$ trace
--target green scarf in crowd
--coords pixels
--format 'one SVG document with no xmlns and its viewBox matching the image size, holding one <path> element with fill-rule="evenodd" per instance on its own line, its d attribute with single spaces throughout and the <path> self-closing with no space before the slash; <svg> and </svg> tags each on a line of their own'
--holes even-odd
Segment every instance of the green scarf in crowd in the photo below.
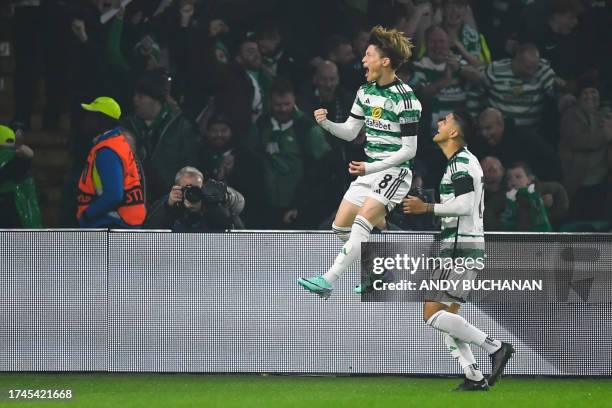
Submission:
<svg viewBox="0 0 612 408">
<path fill-rule="evenodd" d="M 0 194 L 13 194 L 15 205 L 19 219 L 23 228 L 42 228 L 42 219 L 37 197 L 34 180 L 30 175 L 19 181 L 5 180 L 7 181 L 0 181 Z M 12 161 L 15 157 L 15 150 L 11 149 L 0 149 L 0 168 L 2 168 Z"/>
</svg>

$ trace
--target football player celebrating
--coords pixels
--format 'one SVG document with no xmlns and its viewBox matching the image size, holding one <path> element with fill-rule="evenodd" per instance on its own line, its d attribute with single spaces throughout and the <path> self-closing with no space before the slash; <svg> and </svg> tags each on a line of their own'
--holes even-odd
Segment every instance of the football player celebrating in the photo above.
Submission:
<svg viewBox="0 0 612 408">
<path fill-rule="evenodd" d="M 438 131 L 433 139 L 438 145 L 448 160 L 439 188 L 441 201 L 439 204 L 427 203 L 416 197 L 409 196 L 403 200 L 403 211 L 408 214 L 418 214 L 431 213 L 441 218 L 442 236 L 440 257 L 453 259 L 453 265 L 461 257 L 461 268 L 437 268 L 432 275 L 432 280 L 460 281 L 458 285 L 451 285 L 457 289 L 428 291 L 425 296 L 423 317 L 426 323 L 444 334 L 444 341 L 452 356 L 458 360 L 464 370 L 466 379 L 456 390 L 475 391 L 485 391 L 498 380 L 514 351 L 513 345 L 492 338 L 457 314 L 461 303 L 466 301 L 469 291 L 463 288 L 471 286 L 462 284 L 466 281 L 474 281 L 478 272 L 477 268 L 466 268 L 468 264 L 476 265 L 484 263 L 484 235 L 483 221 L 484 201 L 483 172 L 477 158 L 467 149 L 465 140 L 470 137 L 472 126 L 471 117 L 466 113 L 452 112 L 438 122 Z M 488 353 L 491 359 L 492 370 L 488 381 L 483 376 L 476 363 L 470 347 L 471 343 L 480 347 Z"/>
<path fill-rule="evenodd" d="M 417 130 L 422 108 L 412 89 L 396 77 L 396 70 L 411 57 L 412 43 L 401 32 L 377 26 L 371 30 L 368 47 L 362 60 L 366 73 L 367 83 L 360 87 L 348 119 L 343 123 L 333 123 L 326 118 L 327 112 L 324 108 L 314 111 L 315 118 L 321 127 L 337 137 L 347 141 L 355 140 L 365 123 L 366 142 L 364 147 L 368 162 L 350 162 L 348 172 L 358 177 L 351 184 L 339 206 L 333 225 L 333 231 L 345 243 L 332 266 L 325 274 L 306 279 L 299 279 L 298 283 L 307 290 L 326 299 L 330 296 L 334 284 L 359 255 L 362 242 L 368 241 L 373 227 L 382 223 L 386 214 L 405 197 L 410 188 L 411 180 L 410 160 L 414 158 L 417 148 Z M 360 294 L 363 288 L 359 286 L 355 289 Z"/>
</svg>

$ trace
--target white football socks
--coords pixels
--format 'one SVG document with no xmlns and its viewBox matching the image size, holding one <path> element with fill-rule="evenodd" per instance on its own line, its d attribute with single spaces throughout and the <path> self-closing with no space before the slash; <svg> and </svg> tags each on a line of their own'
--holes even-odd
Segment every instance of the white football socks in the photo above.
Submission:
<svg viewBox="0 0 612 408">
<path fill-rule="evenodd" d="M 488 354 L 492 354 L 498 350 L 501 346 L 501 342 L 488 337 L 484 332 L 467 322 L 462 316 L 442 310 L 440 310 L 429 318 L 427 324 L 443 332 L 448 334 L 456 339 L 469 344 L 474 344 L 484 349 Z"/>
<path fill-rule="evenodd" d="M 353 263 L 359 256 L 361 248 L 361 242 L 368 242 L 373 226 L 364 216 L 357 215 L 352 226 L 348 242 L 345 244 L 336 258 L 332 266 L 323 276 L 328 283 L 332 284 L 336 282 L 339 278 Z"/>
<path fill-rule="evenodd" d="M 463 342 L 454 338 L 445 332 L 444 337 L 444 341 L 452 357 L 454 357 L 460 364 L 467 378 L 473 381 L 480 381 L 484 378 L 477 365 L 469 344 Z"/>
<path fill-rule="evenodd" d="M 351 231 L 351 227 L 343 227 L 337 226 L 334 222 L 332 225 L 332 229 L 335 235 L 344 243 L 346 243 L 349 239 Z"/>
</svg>

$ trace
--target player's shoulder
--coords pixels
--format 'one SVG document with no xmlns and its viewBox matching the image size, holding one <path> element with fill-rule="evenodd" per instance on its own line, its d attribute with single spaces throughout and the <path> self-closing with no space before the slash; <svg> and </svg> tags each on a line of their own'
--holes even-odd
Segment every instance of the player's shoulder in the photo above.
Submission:
<svg viewBox="0 0 612 408">
<path fill-rule="evenodd" d="M 448 168 L 451 174 L 464 175 L 469 175 L 473 177 L 476 173 L 480 173 L 481 169 L 478 158 L 471 152 L 469 151 L 467 147 L 464 147 L 452 157 L 449 161 Z"/>
<path fill-rule="evenodd" d="M 401 79 L 397 78 L 393 85 L 389 88 L 389 92 L 391 92 L 397 95 L 395 99 L 396 99 L 399 106 L 402 110 L 421 110 L 421 105 L 414 91 L 408 84 L 404 83 Z"/>
<path fill-rule="evenodd" d="M 359 87 L 357 92 L 360 93 L 366 93 L 370 91 L 376 87 L 376 85 L 375 81 L 370 81 L 366 82 Z"/>
</svg>

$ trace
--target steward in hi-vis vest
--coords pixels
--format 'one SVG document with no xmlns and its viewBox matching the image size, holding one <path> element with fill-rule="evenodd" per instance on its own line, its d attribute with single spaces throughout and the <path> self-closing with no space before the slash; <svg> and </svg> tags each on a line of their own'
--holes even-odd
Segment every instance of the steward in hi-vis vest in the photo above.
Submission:
<svg viewBox="0 0 612 408">
<path fill-rule="evenodd" d="M 97 136 L 87 158 L 87 161 L 78 182 L 77 207 L 77 216 L 80 226 L 87 227 L 132 228 L 141 226 L 146 218 L 145 197 L 143 177 L 140 166 L 132 148 L 123 130 L 118 126 L 117 121 L 121 114 L 120 107 L 112 98 L 100 97 L 90 104 L 82 104 L 83 108 L 90 112 L 97 129 Z"/>
</svg>

